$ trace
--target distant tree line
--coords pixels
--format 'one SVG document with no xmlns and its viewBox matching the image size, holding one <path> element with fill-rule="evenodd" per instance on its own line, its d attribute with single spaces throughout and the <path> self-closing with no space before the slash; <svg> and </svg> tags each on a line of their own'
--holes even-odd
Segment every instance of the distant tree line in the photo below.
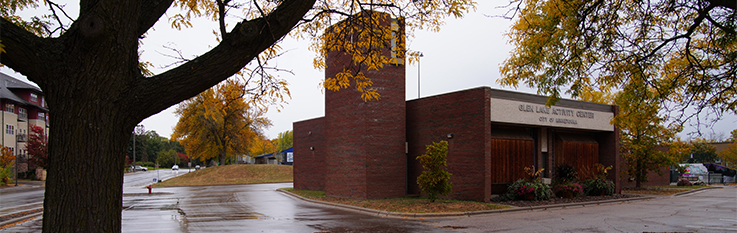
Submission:
<svg viewBox="0 0 737 233">
<path fill-rule="evenodd" d="M 175 164 L 177 164 L 182 167 L 186 167 L 188 162 L 190 162 L 183 146 L 177 141 L 172 141 L 165 137 L 161 136 L 154 130 L 150 130 L 139 134 L 134 133 L 134 135 L 129 141 L 126 153 L 127 156 L 128 166 L 133 165 L 134 153 L 134 139 L 135 141 L 135 160 L 137 165 L 148 166 L 154 166 L 156 162 L 159 162 L 160 167 L 170 167 Z M 198 161 L 191 161 L 193 162 L 192 166 L 199 164 Z"/>
</svg>

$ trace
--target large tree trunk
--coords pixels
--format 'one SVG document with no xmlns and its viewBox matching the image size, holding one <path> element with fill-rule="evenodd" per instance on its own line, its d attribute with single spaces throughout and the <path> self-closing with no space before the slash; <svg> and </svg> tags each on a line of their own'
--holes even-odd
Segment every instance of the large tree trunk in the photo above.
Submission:
<svg viewBox="0 0 737 233">
<path fill-rule="evenodd" d="M 219 158 L 219 162 L 218 166 L 222 166 L 225 165 L 226 154 L 225 151 L 221 151 L 218 157 Z"/>
<path fill-rule="evenodd" d="M 1 63 L 27 76 L 43 90 L 50 110 L 49 164 L 44 203 L 43 230 L 47 232 L 117 232 L 121 231 L 122 186 L 125 156 L 124 152 L 134 126 L 142 120 L 203 91 L 236 73 L 256 56 L 289 32 L 314 3 L 314 0 L 282 0 L 278 8 L 267 16 L 237 24 L 218 46 L 190 61 L 154 77 L 143 77 L 138 67 L 138 39 L 166 12 L 173 0 L 112 1 L 108 0 L 81 0 L 79 17 L 60 38 L 41 38 L 0 17 L 1 39 L 6 51 Z"/>
<path fill-rule="evenodd" d="M 50 149 L 53 155 L 49 157 L 49 173 L 45 192 L 43 226 L 45 232 L 117 232 L 121 230 L 122 189 L 125 156 L 124 151 L 133 125 L 119 118 L 125 114 L 118 114 L 120 110 L 109 104 L 93 108 L 85 107 L 95 105 L 90 101 L 74 109 L 80 115 L 61 113 L 52 115 L 51 126 L 52 127 Z"/>
<path fill-rule="evenodd" d="M 636 176 L 636 188 L 640 188 L 641 186 L 641 182 L 644 176 L 644 169 L 642 163 L 642 161 L 638 161 L 637 163 Z"/>
<path fill-rule="evenodd" d="M 122 190 L 125 157 L 124 152 L 134 126 L 146 117 L 134 105 L 143 101 L 132 95 L 135 82 L 143 78 L 137 68 L 138 60 L 138 40 L 135 20 L 120 20 L 128 14 L 138 14 L 129 10 L 139 8 L 133 1 L 123 2 L 101 1 L 91 5 L 82 4 L 81 16 L 68 32 L 58 39 L 61 43 L 52 43 L 61 51 L 53 55 L 55 59 L 45 75 L 54 75 L 53 80 L 46 77 L 31 77 L 44 80 L 38 84 L 44 91 L 50 111 L 49 169 L 44 202 L 43 228 L 45 232 L 119 232 L 121 228 Z"/>
</svg>

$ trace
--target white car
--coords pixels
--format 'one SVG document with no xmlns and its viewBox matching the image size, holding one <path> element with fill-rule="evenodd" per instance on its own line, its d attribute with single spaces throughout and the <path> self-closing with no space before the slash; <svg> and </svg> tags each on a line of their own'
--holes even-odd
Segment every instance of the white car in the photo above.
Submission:
<svg viewBox="0 0 737 233">
<path fill-rule="evenodd" d="M 173 165 L 172 168 L 172 170 L 179 170 L 179 166 L 177 165 Z"/>
</svg>

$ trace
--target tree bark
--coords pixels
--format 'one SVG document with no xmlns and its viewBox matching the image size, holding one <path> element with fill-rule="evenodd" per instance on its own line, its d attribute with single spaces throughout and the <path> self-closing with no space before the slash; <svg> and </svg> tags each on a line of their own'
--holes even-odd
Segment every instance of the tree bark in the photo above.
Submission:
<svg viewBox="0 0 737 233">
<path fill-rule="evenodd" d="M 636 181 L 636 188 L 640 188 L 641 186 L 641 182 L 644 176 L 644 168 L 641 160 L 637 162 L 637 167 L 636 172 L 637 170 Z"/>
<path fill-rule="evenodd" d="M 138 39 L 165 11 L 173 0 L 114 1 L 110 0 L 80 0 L 80 16 L 60 38 L 40 38 L 0 17 L 0 26 L 3 30 L 0 39 L 5 46 L 2 63 L 26 76 L 43 90 L 50 110 L 49 164 L 44 203 L 43 232 L 117 232 L 121 231 L 122 187 L 125 158 L 124 152 L 134 126 L 147 117 L 195 95 L 231 76 L 261 52 L 287 34 L 316 1 L 312 0 L 284 0 L 276 10 L 263 18 L 240 22 L 217 47 L 199 57 L 167 72 L 146 79 L 138 68 Z"/>
<path fill-rule="evenodd" d="M 219 162 L 218 166 L 222 166 L 225 165 L 226 154 L 225 151 L 221 151 L 218 157 L 219 161 Z"/>
<path fill-rule="evenodd" d="M 98 106 L 94 108 L 83 107 L 78 109 L 79 115 L 57 114 L 51 116 L 52 138 L 49 148 L 53 154 L 49 158 L 49 166 L 44 203 L 44 213 L 43 224 L 44 232 L 117 232 L 121 230 L 122 192 L 123 174 L 125 162 L 125 155 L 121 149 L 126 147 L 132 127 L 127 119 L 122 119 L 126 114 L 120 114 L 121 110 L 112 104 L 105 106 L 96 105 L 90 101 L 82 106 Z M 56 102 L 53 106 L 59 106 Z"/>
</svg>

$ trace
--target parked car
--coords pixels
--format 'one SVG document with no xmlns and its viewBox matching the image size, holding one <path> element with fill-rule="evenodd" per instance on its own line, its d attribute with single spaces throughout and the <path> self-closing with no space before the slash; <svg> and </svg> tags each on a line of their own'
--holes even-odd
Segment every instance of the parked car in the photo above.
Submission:
<svg viewBox="0 0 737 233">
<path fill-rule="evenodd" d="M 195 170 L 199 170 L 201 168 L 200 165 L 196 165 L 195 168 Z"/>
<path fill-rule="evenodd" d="M 139 166 L 141 165 L 137 165 L 131 168 L 133 169 L 131 170 L 136 171 L 147 171 L 147 168 L 145 167 Z"/>
<path fill-rule="evenodd" d="M 175 165 L 172 166 L 172 170 L 179 170 L 179 166 L 175 164 Z"/>
</svg>

